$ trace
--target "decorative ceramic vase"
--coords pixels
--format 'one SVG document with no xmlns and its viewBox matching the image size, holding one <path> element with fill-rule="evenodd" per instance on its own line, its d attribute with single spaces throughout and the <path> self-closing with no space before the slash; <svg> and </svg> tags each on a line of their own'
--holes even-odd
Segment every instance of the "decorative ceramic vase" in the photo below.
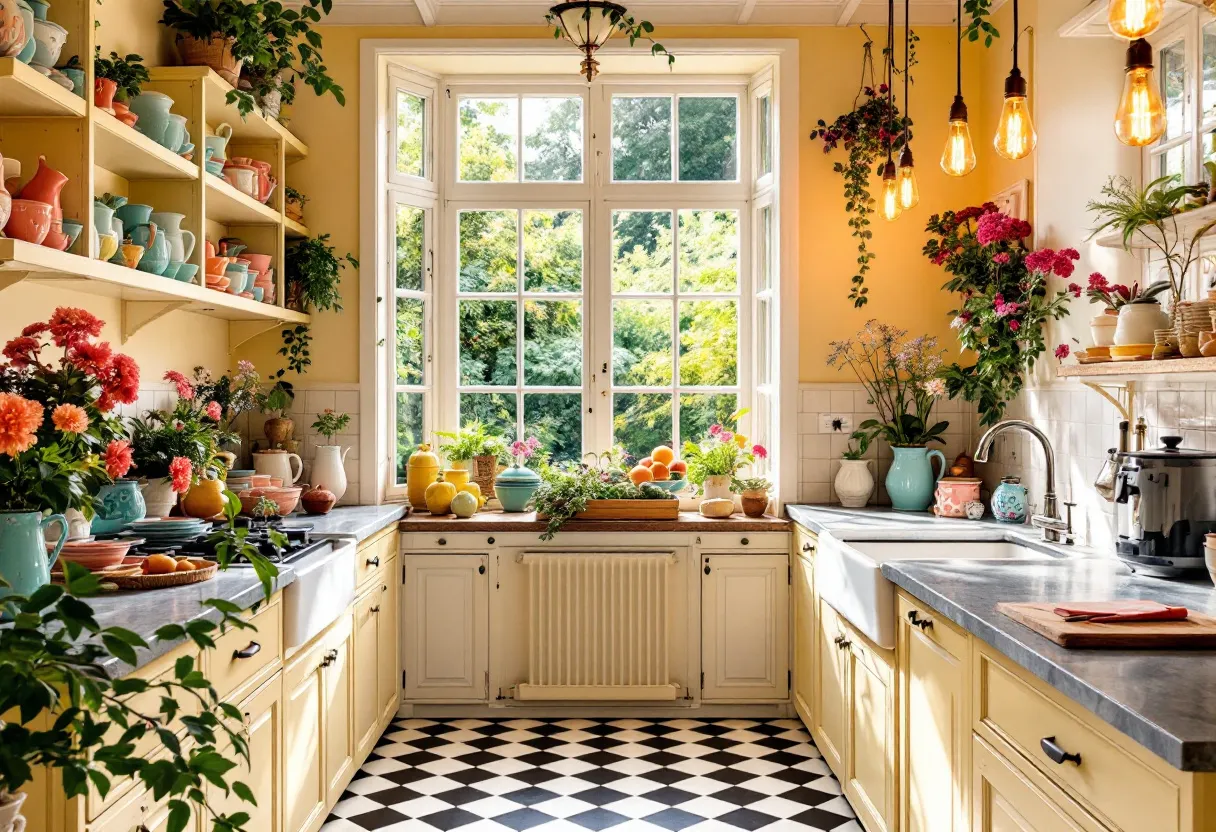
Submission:
<svg viewBox="0 0 1216 832">
<path fill-rule="evenodd" d="M 300 501 L 306 513 L 310 515 L 323 515 L 328 513 L 336 503 L 337 499 L 331 491 L 321 486 L 317 486 L 304 493 Z"/>
<path fill-rule="evenodd" d="M 406 479 L 407 499 L 411 507 L 415 510 L 425 510 L 425 490 L 429 485 L 437 480 L 440 469 L 439 457 L 432 451 L 430 444 L 420 444 L 414 452 L 410 455 L 406 464 Z"/>
<path fill-rule="evenodd" d="M 113 106 L 114 101 L 114 97 L 117 91 L 117 86 L 116 82 L 110 79 L 100 78 L 96 78 L 94 84 L 94 105 L 98 108 L 111 114 L 115 113 Z"/>
<path fill-rule="evenodd" d="M 82 223 L 76 220 L 66 218 L 62 220 L 62 228 L 63 232 L 67 238 L 67 245 L 65 250 L 71 250 L 82 232 L 84 227 Z"/>
<path fill-rule="evenodd" d="M 164 93 L 148 90 L 144 90 L 128 102 L 129 109 L 139 117 L 135 129 L 153 141 L 164 146 L 165 133 L 170 123 L 170 109 L 174 100 Z"/>
<path fill-rule="evenodd" d="M 289 418 L 280 416 L 266 420 L 264 427 L 264 433 L 272 447 L 281 446 L 292 438 L 295 423 Z"/>
<path fill-rule="evenodd" d="M 0 576 L 7 582 L 8 587 L 0 586 L 0 598 L 13 594 L 27 596 L 40 587 L 50 582 L 50 566 L 54 563 L 69 535 L 69 525 L 63 514 L 53 514 L 45 518 L 38 511 L 0 511 Z M 58 524 L 60 528 L 58 541 L 49 554 L 46 547 L 45 531 L 49 526 Z"/>
<path fill-rule="evenodd" d="M 451 483 L 458 491 L 470 482 L 470 469 L 463 467 L 452 467 L 443 471 L 443 481 Z M 467 463 L 468 461 L 460 461 Z"/>
<path fill-rule="evenodd" d="M 1090 329 L 1094 347 L 1111 347 L 1115 342 L 1115 331 L 1118 324 L 1118 313 L 1112 310 L 1093 317 L 1090 323 Z"/>
<path fill-rule="evenodd" d="M 767 509 L 769 501 L 769 496 L 767 490 L 763 489 L 754 489 L 741 492 L 740 499 L 743 511 L 746 516 L 754 518 L 763 517 Z"/>
<path fill-rule="evenodd" d="M 322 486 L 333 494 L 335 501 L 340 500 L 347 490 L 348 483 L 344 467 L 345 459 L 351 448 L 337 445 L 318 445 L 316 449 L 316 453 L 313 463 L 311 477 L 312 482 L 319 487 Z"/>
<path fill-rule="evenodd" d="M 84 69 L 78 67 L 64 66 L 57 69 L 72 81 L 72 93 L 84 99 L 86 77 Z"/>
<path fill-rule="evenodd" d="M 966 518 L 966 505 L 979 500 L 982 481 L 978 478 L 958 477 L 944 477 L 938 481 L 935 496 L 934 512 L 938 517 L 955 518 Z"/>
<path fill-rule="evenodd" d="M 9 801 L 0 805 L 0 832 L 24 832 L 26 828 L 26 820 L 20 813 L 22 805 L 26 797 L 26 793 L 20 792 L 9 796 Z"/>
<path fill-rule="evenodd" d="M 2 231 L 9 237 L 38 245 L 43 243 L 50 231 L 53 219 L 53 209 L 49 204 L 35 200 L 23 199 L 12 199 L 10 205 L 10 216 Z"/>
<path fill-rule="evenodd" d="M 182 498 L 182 506 L 183 512 L 186 516 L 200 518 L 210 518 L 221 514 L 224 510 L 226 499 L 224 493 L 224 483 L 217 479 L 208 479 L 204 478 L 192 486 Z"/>
<path fill-rule="evenodd" d="M 172 488 L 172 480 L 168 477 L 151 478 L 141 487 L 148 517 L 167 517 L 177 503 L 178 495 Z"/>
<path fill-rule="evenodd" d="M 204 136 L 204 145 L 210 152 L 209 161 L 223 163 L 226 159 L 226 151 L 228 143 L 232 136 L 233 132 L 232 126 L 226 123 L 222 123 L 215 128 L 215 134 Z"/>
<path fill-rule="evenodd" d="M 25 0 L 18 0 L 18 8 L 23 20 L 25 36 L 23 47 L 16 57 L 20 63 L 30 64 L 36 49 L 36 42 L 34 36 L 34 25 L 35 17 L 32 6 Z"/>
<path fill-rule="evenodd" d="M 1020 484 L 1020 479 L 1015 476 L 1007 476 L 1002 478 L 1001 482 L 994 491 L 991 500 L 991 505 L 994 516 L 998 521 L 1013 524 L 1025 524 L 1027 515 L 1027 489 Z"/>
<path fill-rule="evenodd" d="M 535 493 L 541 485 L 541 479 L 536 473 L 516 463 L 498 475 L 495 481 L 495 493 L 501 504 L 504 512 L 524 512 Z"/>
<path fill-rule="evenodd" d="M 99 235 L 97 258 L 104 261 L 108 261 L 112 259 L 119 248 L 118 237 L 113 232 Z"/>
<path fill-rule="evenodd" d="M 24 46 L 26 38 L 26 25 L 20 8 L 17 3 L 5 0 L 0 5 L 0 57 L 15 57 L 20 53 Z"/>
<path fill-rule="evenodd" d="M 62 221 L 61 192 L 70 179 L 47 164 L 45 156 L 39 156 L 38 169 L 35 174 L 16 196 L 21 199 L 31 200 L 45 203 L 51 206 L 51 225 L 42 245 L 62 251 L 67 247 L 67 237 L 62 230 Z"/>
<path fill-rule="evenodd" d="M 1170 328 L 1170 319 L 1156 299 L 1146 301 L 1136 301 L 1128 303 L 1120 308 L 1114 338 L 1114 345 L 1154 344 L 1154 330 Z"/>
<path fill-rule="evenodd" d="M 147 508 L 137 480 L 131 479 L 121 479 L 113 483 L 102 486 L 95 502 L 95 513 L 90 530 L 94 534 L 115 534 L 134 521 L 143 519 L 147 514 Z"/>
<path fill-rule="evenodd" d="M 68 32 L 63 26 L 52 21 L 35 18 L 34 24 L 35 52 L 30 61 L 31 65 L 48 69 L 52 68 L 58 61 L 61 52 L 67 40 Z"/>
<path fill-rule="evenodd" d="M 171 247 L 168 238 L 160 232 L 155 222 L 136 226 L 128 231 L 133 243 L 144 248 L 136 267 L 141 271 L 157 275 L 163 275 L 169 265 Z"/>
<path fill-rule="evenodd" d="M 64 516 L 68 524 L 68 541 L 79 540 L 90 536 L 90 522 L 79 509 L 69 508 L 64 511 Z M 49 535 L 47 543 L 52 542 Z"/>
<path fill-rule="evenodd" d="M 186 34 L 178 33 L 175 40 L 183 66 L 208 66 L 233 87 L 238 85 L 242 61 L 233 57 L 233 46 L 236 38 L 224 38 L 217 33 L 208 39 L 198 39 Z"/>
<path fill-rule="evenodd" d="M 136 203 L 125 202 L 116 208 L 114 214 L 121 223 L 123 237 L 130 237 L 135 227 L 149 223 L 153 209 L 151 205 Z"/>
<path fill-rule="evenodd" d="M 280 73 L 271 78 L 272 85 L 269 91 L 259 97 L 258 102 L 264 116 L 269 119 L 277 119 L 281 111 L 282 99 L 282 74 Z"/>
<path fill-rule="evenodd" d="M 180 149 L 187 141 L 186 117 L 175 114 L 168 113 L 168 122 L 163 132 L 160 144 L 168 150 L 174 153 L 178 153 Z"/>
<path fill-rule="evenodd" d="M 714 475 L 706 477 L 702 485 L 703 491 L 703 499 L 707 500 L 714 499 L 728 499 L 733 500 L 734 496 L 730 489 L 731 475 Z"/>
<path fill-rule="evenodd" d="M 842 506 L 850 508 L 860 508 L 866 506 L 874 490 L 875 481 L 870 469 L 870 460 L 862 459 L 857 460 L 843 459 L 834 481 L 836 495 Z"/>
<path fill-rule="evenodd" d="M 922 446 L 912 447 L 893 447 L 894 460 L 885 480 L 886 488 L 894 510 L 921 512 L 927 510 L 933 500 L 935 484 L 946 471 L 947 465 L 944 455 L 938 450 L 929 450 Z M 931 461 L 935 457 L 940 461 L 940 468 L 935 477 Z"/>
<path fill-rule="evenodd" d="M 473 457 L 471 471 L 471 481 L 478 485 L 483 496 L 487 499 L 494 498 L 494 481 L 498 467 L 498 458 L 492 454 Z"/>
</svg>

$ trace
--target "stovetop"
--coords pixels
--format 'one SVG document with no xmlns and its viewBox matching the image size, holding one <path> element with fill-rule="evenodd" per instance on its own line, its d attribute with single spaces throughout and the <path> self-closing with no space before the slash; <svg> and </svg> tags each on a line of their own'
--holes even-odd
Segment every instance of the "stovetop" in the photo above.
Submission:
<svg viewBox="0 0 1216 832">
<path fill-rule="evenodd" d="M 250 529 L 246 541 L 257 546 L 260 553 L 274 563 L 283 564 L 290 563 L 306 557 L 331 545 L 328 540 L 312 540 L 312 526 L 283 526 L 281 519 L 266 521 L 237 518 L 237 527 Z M 211 532 L 223 524 L 215 523 L 206 533 L 187 541 L 169 545 L 159 544 L 143 544 L 132 549 L 132 554 L 149 554 L 155 552 L 170 552 L 175 555 L 217 560 L 215 545 L 210 539 Z M 268 532 L 271 527 L 286 535 L 287 543 L 281 550 L 270 541 Z M 231 566 L 249 566 L 249 560 L 241 554 L 232 561 Z"/>
</svg>

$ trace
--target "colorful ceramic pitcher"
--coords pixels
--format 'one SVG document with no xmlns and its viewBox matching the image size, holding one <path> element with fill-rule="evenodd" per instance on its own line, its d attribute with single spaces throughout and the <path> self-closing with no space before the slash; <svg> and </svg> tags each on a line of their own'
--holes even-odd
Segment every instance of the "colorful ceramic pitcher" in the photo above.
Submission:
<svg viewBox="0 0 1216 832">
<path fill-rule="evenodd" d="M 138 481 L 133 479 L 121 479 L 103 486 L 98 493 L 95 505 L 96 511 L 90 529 L 92 534 L 110 534 L 119 532 L 132 522 L 143 519 L 147 514 L 146 504 L 140 490 Z"/>
<path fill-rule="evenodd" d="M 167 239 L 170 247 L 170 261 L 185 262 L 190 259 L 196 244 L 196 237 L 192 232 L 181 228 L 182 222 L 186 219 L 184 214 L 169 212 L 158 211 L 151 214 L 150 219 Z"/>
<path fill-rule="evenodd" d="M 43 519 L 41 512 L 25 511 L 1 511 L 0 516 L 0 576 L 9 584 L 8 588 L 0 586 L 0 598 L 10 594 L 29 595 L 41 586 L 50 582 L 50 566 L 54 563 L 67 539 L 69 531 L 68 522 L 62 514 L 53 514 Z M 57 523 L 60 528 L 59 538 L 51 552 L 47 551 L 44 534 L 47 527 Z"/>
<path fill-rule="evenodd" d="M 894 509 L 902 511 L 926 511 L 933 501 L 935 484 L 947 470 L 947 462 L 941 451 L 927 449 L 923 447 L 893 447 L 894 461 L 884 481 Z M 931 460 L 934 456 L 940 461 L 939 472 L 934 476 Z"/>
</svg>

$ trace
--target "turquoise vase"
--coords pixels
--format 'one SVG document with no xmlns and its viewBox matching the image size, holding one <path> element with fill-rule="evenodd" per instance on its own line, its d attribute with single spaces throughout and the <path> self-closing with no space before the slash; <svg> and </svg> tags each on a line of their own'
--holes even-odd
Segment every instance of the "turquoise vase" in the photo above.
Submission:
<svg viewBox="0 0 1216 832">
<path fill-rule="evenodd" d="M 496 477 L 494 485 L 495 494 L 502 506 L 504 512 L 524 512 L 541 483 L 540 477 L 534 472 L 515 463 Z"/>
<path fill-rule="evenodd" d="M 927 510 L 933 501 L 935 485 L 945 472 L 947 466 L 944 455 L 938 450 L 929 450 L 923 447 L 893 447 L 894 461 L 886 477 L 885 484 L 893 508 L 902 511 L 922 512 Z M 934 476 L 931 460 L 935 456 L 940 462 L 939 472 Z"/>
<path fill-rule="evenodd" d="M 1018 476 L 1007 476 L 1002 478 L 1001 482 L 993 492 L 991 500 L 991 506 L 994 516 L 998 521 L 1013 524 L 1025 524 L 1028 510 L 1027 489 L 1021 485 Z"/>
<path fill-rule="evenodd" d="M 40 512 L 28 511 L 0 511 L 0 575 L 9 586 L 0 586 L 0 598 L 13 594 L 28 596 L 41 586 L 50 582 L 50 566 L 55 562 L 68 536 L 68 522 L 62 514 L 55 514 L 43 518 Z M 48 554 L 44 536 L 45 528 L 57 523 L 61 531 L 54 549 Z"/>
<path fill-rule="evenodd" d="M 95 505 L 96 512 L 91 525 L 91 533 L 95 535 L 105 535 L 120 532 L 129 524 L 146 517 L 146 506 L 137 479 L 121 479 L 113 483 L 103 486 L 99 491 Z"/>
</svg>

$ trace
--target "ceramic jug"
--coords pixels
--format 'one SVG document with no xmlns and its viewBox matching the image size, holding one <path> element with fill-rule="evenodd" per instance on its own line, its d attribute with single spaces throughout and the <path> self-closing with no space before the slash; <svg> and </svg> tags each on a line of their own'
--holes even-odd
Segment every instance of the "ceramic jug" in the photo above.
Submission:
<svg viewBox="0 0 1216 832">
<path fill-rule="evenodd" d="M 34 23 L 35 17 L 32 6 L 25 0 L 18 0 L 18 8 L 23 21 L 25 37 L 22 48 L 16 57 L 19 62 L 29 64 L 33 58 L 36 48 L 36 42 L 34 38 Z"/>
<path fill-rule="evenodd" d="M 195 247 L 196 237 L 191 231 L 182 229 L 181 225 L 185 218 L 185 214 L 157 211 L 150 215 L 151 222 L 155 223 L 167 239 L 170 247 L 170 261 L 185 262 L 189 260 Z"/>
<path fill-rule="evenodd" d="M 15 57 L 20 53 L 24 46 L 26 38 L 26 26 L 21 11 L 16 0 L 0 0 L 0 57 Z"/>
<path fill-rule="evenodd" d="M 34 27 L 35 50 L 30 62 L 34 66 L 50 69 L 55 65 L 66 42 L 68 32 L 63 26 L 52 21 L 40 19 L 35 15 Z"/>
<path fill-rule="evenodd" d="M 178 500 L 178 494 L 172 487 L 173 483 L 171 477 L 160 477 L 147 480 L 140 488 L 146 505 L 147 517 L 167 517 L 173 509 Z"/>
<path fill-rule="evenodd" d="M 128 229 L 128 234 L 134 245 L 141 246 L 145 249 L 139 258 L 138 270 L 160 276 L 164 274 L 170 262 L 170 244 L 168 238 L 160 231 L 155 223 L 150 222 Z"/>
<path fill-rule="evenodd" d="M 211 151 L 210 159 L 222 162 L 226 160 L 226 151 L 227 145 L 232 135 L 232 127 L 226 123 L 222 123 L 216 127 L 215 135 L 209 135 L 204 137 L 205 147 Z"/>
<path fill-rule="evenodd" d="M 62 514 L 53 514 L 45 518 L 37 511 L 0 511 L 0 576 L 8 583 L 10 588 L 0 587 L 0 598 L 14 593 L 27 596 L 41 586 L 50 582 L 50 566 L 54 563 L 69 535 L 68 522 Z M 60 528 L 58 540 L 53 549 L 48 553 L 43 532 L 50 526 L 58 524 Z"/>
<path fill-rule="evenodd" d="M 163 93 L 148 90 L 144 90 L 129 102 L 130 111 L 139 116 L 134 128 L 157 143 L 167 147 L 165 143 L 166 132 L 170 124 L 170 109 L 174 100 Z M 181 137 L 178 137 L 178 146 L 181 142 Z"/>
<path fill-rule="evenodd" d="M 875 482 L 869 466 L 870 460 L 862 459 L 857 460 L 843 459 L 834 481 L 836 495 L 842 506 L 852 508 L 864 507 L 873 493 Z"/>
<path fill-rule="evenodd" d="M 122 223 L 122 233 L 124 237 L 130 237 L 136 226 L 145 225 L 150 222 L 153 209 L 151 205 L 127 202 L 115 209 L 115 215 Z"/>
<path fill-rule="evenodd" d="M 900 511 L 925 511 L 933 501 L 935 484 L 947 470 L 947 461 L 940 450 L 929 450 L 924 447 L 893 447 L 894 460 L 886 478 L 885 483 L 893 508 Z M 934 476 L 931 459 L 936 457 L 940 463 L 939 472 Z"/>
<path fill-rule="evenodd" d="M 187 137 L 186 124 L 186 117 L 175 114 L 169 113 L 168 120 L 161 142 L 162 146 L 176 154 L 186 141 Z"/>
<path fill-rule="evenodd" d="M 131 479 L 120 479 L 113 483 L 102 486 L 98 493 L 95 505 L 96 510 L 91 527 L 91 534 L 111 534 L 119 532 L 129 524 L 146 516 L 147 508 L 137 480 Z"/>
<path fill-rule="evenodd" d="M 289 487 L 299 480 L 302 473 L 302 462 L 300 457 L 296 454 L 281 450 L 272 450 L 252 453 L 255 471 L 260 474 L 264 474 L 281 479 L 284 487 Z"/>
<path fill-rule="evenodd" d="M 347 489 L 348 483 L 344 468 L 344 461 L 351 448 L 334 445 L 321 445 L 316 447 L 316 455 L 313 463 L 311 479 L 314 485 L 321 486 L 333 493 L 335 500 L 340 500 Z"/>
<path fill-rule="evenodd" d="M 70 178 L 47 165 L 45 156 L 39 156 L 38 169 L 34 175 L 15 196 L 21 199 L 27 199 L 49 204 L 52 208 L 52 217 L 51 228 L 42 244 L 61 251 L 67 248 L 68 237 L 62 231 L 62 211 L 60 195 Z"/>
</svg>

